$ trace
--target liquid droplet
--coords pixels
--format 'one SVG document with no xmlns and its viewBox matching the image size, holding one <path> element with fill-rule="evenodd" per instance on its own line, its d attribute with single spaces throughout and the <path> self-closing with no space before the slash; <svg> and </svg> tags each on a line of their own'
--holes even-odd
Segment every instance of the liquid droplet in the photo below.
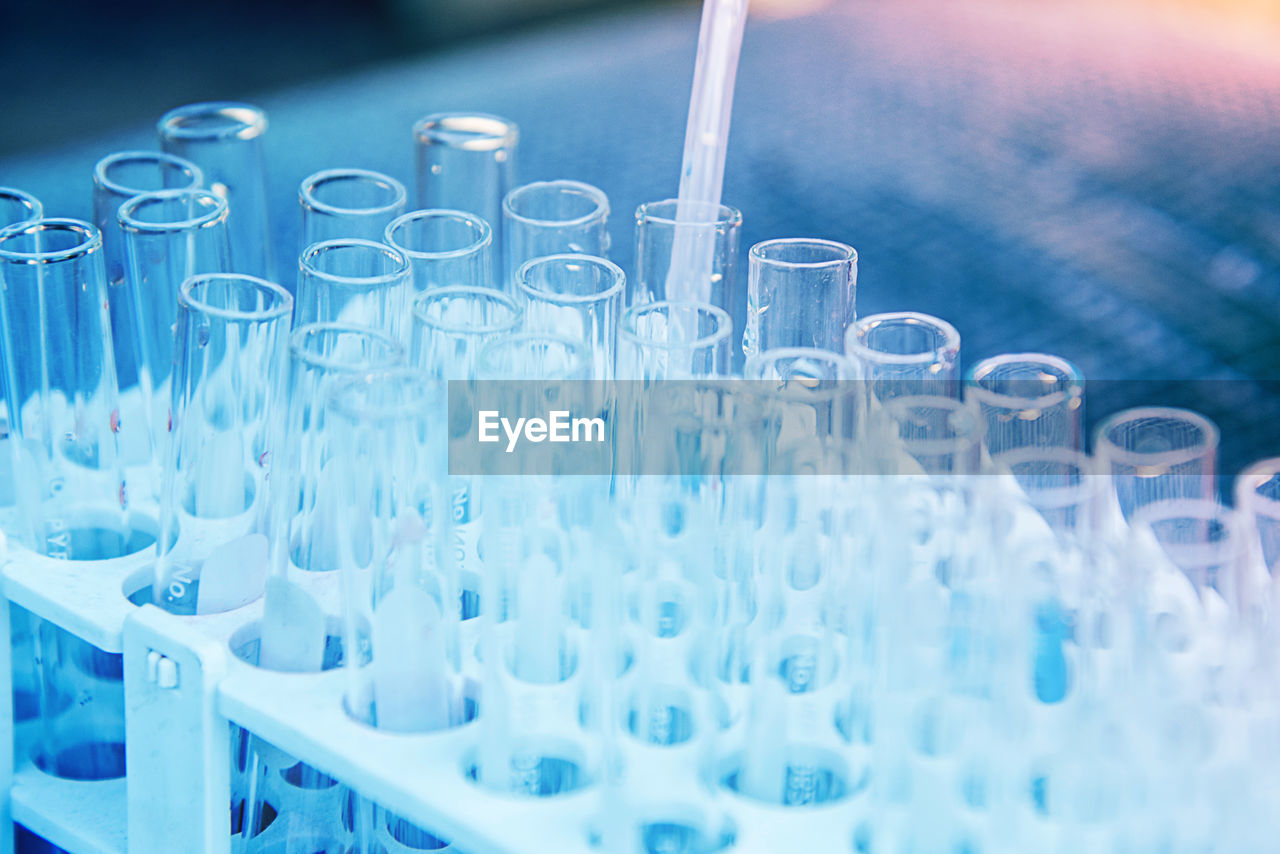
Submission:
<svg viewBox="0 0 1280 854">
<path fill-rule="evenodd" d="M 112 433 L 120 433 L 120 426 L 119 409 L 113 409 L 110 415 L 109 420 L 110 429 Z"/>
<path fill-rule="evenodd" d="M 203 326 L 198 329 L 196 338 L 197 346 L 203 348 L 209 343 L 210 337 L 210 331 L 207 326 Z"/>
</svg>

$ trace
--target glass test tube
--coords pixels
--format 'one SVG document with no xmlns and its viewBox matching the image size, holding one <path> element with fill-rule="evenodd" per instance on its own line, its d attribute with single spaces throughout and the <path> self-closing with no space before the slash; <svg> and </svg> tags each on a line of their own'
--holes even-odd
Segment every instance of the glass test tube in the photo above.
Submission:
<svg viewBox="0 0 1280 854">
<path fill-rule="evenodd" d="M 473 214 L 454 210 L 433 209 L 414 211 L 397 218 L 386 227 L 384 241 L 402 252 L 410 262 L 414 290 L 420 293 L 435 288 L 452 286 L 493 287 L 492 273 L 493 235 L 489 224 Z"/>
<path fill-rule="evenodd" d="M 0 187 L 0 229 L 17 223 L 26 222 L 41 218 L 43 214 L 43 206 L 36 197 L 19 189 L 7 187 Z"/>
<path fill-rule="evenodd" d="M 742 215 L 737 209 L 723 205 L 701 207 L 686 203 L 689 213 L 697 215 L 691 222 L 676 222 L 677 200 L 671 199 L 640 205 L 636 212 L 636 274 L 628 283 L 626 301 L 629 306 L 651 301 L 665 301 L 681 292 L 702 294 L 697 298 L 727 311 L 732 321 L 731 348 L 735 368 L 741 367 L 740 340 L 745 323 L 746 299 L 739 291 L 738 268 Z M 682 242 L 688 238 L 695 246 L 700 240 L 711 241 L 709 279 L 706 283 L 682 282 L 673 288 L 679 277 L 687 278 L 692 272 L 672 269 L 673 251 L 678 241 L 677 234 Z"/>
<path fill-rule="evenodd" d="M 1273 577 L 1280 576 L 1280 458 L 1269 458 L 1252 464 L 1236 478 L 1234 491 L 1236 508 L 1241 511 L 1252 524 L 1260 565 Z"/>
<path fill-rule="evenodd" d="M 412 287 L 409 262 L 399 250 L 381 243 L 359 239 L 341 239 L 326 241 L 307 247 L 299 258 L 296 323 L 332 322 L 369 327 L 387 332 L 398 340 L 403 340 L 407 332 Z"/>
<path fill-rule="evenodd" d="M 1118 510 L 1127 522 L 1142 506 L 1166 499 L 1212 499 L 1216 493 L 1216 461 L 1219 432 L 1217 426 L 1200 414 L 1185 409 L 1145 407 L 1115 413 L 1099 424 L 1095 434 L 1095 452 L 1100 464 L 1110 475 Z"/>
<path fill-rule="evenodd" d="M 469 774 L 485 787 L 527 796 L 546 796 L 577 790 L 600 773 L 593 731 L 578 711 L 581 703 L 594 710 L 590 691 L 597 686 L 597 657 L 603 651 L 586 644 L 573 603 L 578 600 L 583 580 L 573 510 L 581 478 L 563 478 L 534 473 L 482 478 L 485 500 L 481 544 L 485 557 L 481 612 L 483 702 L 480 740 Z M 590 364 L 584 342 L 546 334 L 526 332 L 495 339 L 483 347 L 477 363 L 478 393 L 491 384 L 500 387 L 511 411 L 542 411 L 563 381 L 589 379 Z"/>
<path fill-rule="evenodd" d="M 293 300 L 283 287 L 241 274 L 208 274 L 189 278 L 180 289 L 172 399 L 173 420 L 161 498 L 161 519 L 153 593 L 156 605 L 177 613 L 216 613 L 237 607 L 261 596 L 267 573 L 268 543 L 264 533 L 267 476 L 282 403 L 279 386 Z"/>
<path fill-rule="evenodd" d="M 275 262 L 271 255 L 272 242 L 268 209 L 262 141 L 267 128 L 267 117 L 262 109 L 248 104 L 232 102 L 207 102 L 178 107 L 164 114 L 157 125 L 161 147 L 165 152 L 183 157 L 198 165 L 204 174 L 207 188 L 227 200 L 230 209 L 229 228 L 233 263 L 237 271 L 274 281 Z"/>
<path fill-rule="evenodd" d="M 534 258 L 521 266 L 517 274 L 518 294 L 525 302 L 525 328 L 531 332 L 543 332 L 583 341 L 587 346 L 591 361 L 591 379 L 605 380 L 613 377 L 618 321 L 621 312 L 625 275 L 619 267 L 603 258 L 576 254 L 561 254 Z"/>
<path fill-rule="evenodd" d="M 489 288 L 443 287 L 419 295 L 413 306 L 413 328 L 410 363 L 436 379 L 451 382 L 450 394 L 463 394 L 464 382 L 476 379 L 480 349 L 490 341 L 514 333 L 520 326 L 524 311 L 509 295 Z M 479 595 L 482 566 L 477 548 L 483 500 L 474 478 L 452 475 L 449 479 L 449 503 L 453 520 L 450 545 L 467 602 L 473 603 Z M 449 423 L 450 439 L 474 428 L 469 420 Z M 464 619 L 474 616 L 474 605 L 464 604 Z"/>
<path fill-rule="evenodd" d="M 989 454 L 995 459 L 1010 451 L 1026 448 L 1080 450 L 1084 448 L 1083 427 L 1084 391 L 1083 376 L 1073 364 L 1056 356 L 1034 353 L 1000 355 L 984 360 L 971 368 L 966 379 L 965 400 L 976 404 L 987 422 L 986 441 Z"/>
<path fill-rule="evenodd" d="M 609 202 L 604 192 L 589 184 L 567 180 L 529 183 L 511 191 L 503 201 L 503 216 L 506 287 L 514 294 L 518 289 L 520 268 L 527 262 L 541 257 L 568 253 L 607 257 L 610 240 L 607 228 Z"/>
<path fill-rule="evenodd" d="M 472 213 L 490 225 L 493 231 L 493 253 L 496 263 L 501 264 L 503 258 L 502 211 L 503 198 L 515 187 L 516 153 L 519 135 L 517 126 L 511 121 L 492 115 L 476 113 L 442 113 L 427 116 L 414 125 L 416 160 L 416 206 L 421 209 L 450 209 Z"/>
<path fill-rule="evenodd" d="M 658 301 L 632 306 L 624 312 L 619 325 L 616 374 L 619 379 L 644 381 L 688 379 L 728 375 L 731 366 L 730 343 L 732 323 L 728 313 L 715 305 L 690 301 Z"/>
<path fill-rule="evenodd" d="M 93 221 L 102 234 L 115 355 L 121 390 L 132 389 L 138 382 L 142 356 L 136 352 L 141 332 L 135 328 L 132 306 L 126 290 L 126 253 L 124 236 L 120 229 L 118 214 L 120 206 L 134 196 L 169 189 L 195 190 L 203 186 L 204 174 L 196 165 L 185 159 L 168 153 L 144 151 L 122 151 L 103 157 L 94 167 Z"/>
<path fill-rule="evenodd" d="M 406 368 L 344 378 L 329 389 L 326 423 L 345 474 L 337 484 L 342 511 L 335 519 L 343 584 L 347 649 L 367 650 L 368 662 L 348 656 L 347 710 L 353 717 L 375 727 L 403 732 L 435 731 L 458 725 L 475 717 L 477 690 L 462 668 L 459 591 L 447 548 L 448 515 L 441 503 L 446 452 L 443 385 L 412 369 Z"/>
<path fill-rule="evenodd" d="M 800 238 L 770 240 L 755 244 L 749 252 L 749 273 L 743 350 L 748 357 L 756 352 L 785 347 L 808 347 L 843 353 L 846 330 L 855 317 L 857 254 L 853 247 L 834 241 Z"/>
<path fill-rule="evenodd" d="M 847 356 L 862 364 L 871 396 L 882 402 L 898 396 L 941 395 L 955 397 L 959 394 L 958 374 L 960 335 L 951 324 L 938 318 L 915 312 L 895 312 L 868 316 L 857 320 L 846 332 L 845 351 Z"/>
<path fill-rule="evenodd" d="M 169 428 L 170 380 L 174 362 L 174 330 L 178 309 L 179 288 L 186 279 L 196 274 L 226 272 L 230 267 L 226 201 L 206 190 L 170 190 L 134 196 L 119 207 L 118 226 L 125 239 L 126 292 L 132 317 L 129 327 L 138 331 L 139 378 L 140 406 L 123 407 L 122 422 L 130 427 L 121 433 L 127 460 L 131 463 L 151 461 L 155 468 L 152 489 L 158 490 L 162 450 Z"/>
<path fill-rule="evenodd" d="M 347 376 L 389 369 L 404 364 L 404 347 L 384 332 L 364 327 L 332 323 L 309 323 L 294 329 L 289 338 L 288 399 L 285 429 L 281 437 L 279 457 L 282 467 L 273 483 L 275 522 L 273 549 L 273 572 L 285 578 L 290 564 L 308 572 L 334 570 L 338 568 L 335 540 L 339 503 L 336 468 L 331 461 L 337 450 L 327 441 L 326 416 L 323 405 L 330 384 Z"/>
<path fill-rule="evenodd" d="M 62 559 L 99 560 L 123 556 L 150 544 L 138 542 L 130 512 L 118 446 L 119 412 L 100 232 L 90 224 L 68 219 L 40 219 L 0 231 L 0 279 L 4 284 L 0 307 L 3 330 L 0 347 L 5 367 L 15 505 L 3 523 L 8 538 L 42 554 Z"/>
<path fill-rule="evenodd" d="M 358 238 L 381 242 L 386 225 L 404 212 L 407 194 L 403 185 L 393 178 L 378 172 L 360 169 L 328 169 L 309 175 L 300 185 L 299 194 L 302 216 L 302 248 L 327 240 L 343 238 Z"/>
<path fill-rule="evenodd" d="M 0 230 L 15 224 L 40 219 L 43 215 L 43 205 L 33 196 L 16 188 L 0 187 Z M 0 484 L 12 483 L 12 472 L 8 472 L 6 468 L 9 455 L 4 453 L 0 455 L 0 472 L 8 473 L 0 476 Z M 0 506 L 5 507 L 12 505 L 14 498 L 10 491 L 0 494 Z M 0 422 L 0 435 L 8 436 L 8 417 L 6 411 Z M 0 371 L 0 395 L 4 394 L 4 374 Z"/>
<path fill-rule="evenodd" d="M 866 391 L 859 365 L 834 352 L 812 348 L 781 348 L 758 353 L 749 358 L 744 368 L 744 378 L 753 381 L 774 414 L 780 432 L 776 442 L 783 444 L 805 437 L 830 436 L 853 438 L 859 434 L 864 417 Z"/>
</svg>

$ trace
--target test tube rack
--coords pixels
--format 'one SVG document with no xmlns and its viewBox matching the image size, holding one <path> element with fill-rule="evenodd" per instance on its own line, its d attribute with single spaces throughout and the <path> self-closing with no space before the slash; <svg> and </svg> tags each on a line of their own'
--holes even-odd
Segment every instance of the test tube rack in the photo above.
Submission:
<svg viewBox="0 0 1280 854">
<path fill-rule="evenodd" d="M 589 854 L 589 828 L 601 796 L 598 785 L 551 797 L 505 794 L 481 787 L 465 772 L 479 736 L 477 722 L 434 734 L 397 734 L 371 728 L 350 717 L 344 710 L 345 670 L 298 674 L 261 670 L 234 653 L 253 638 L 263 609 L 261 600 L 229 612 L 205 616 L 177 616 L 150 604 L 135 605 L 130 597 L 150 584 L 153 549 L 108 561 L 64 561 L 9 546 L 0 555 L 7 601 L 109 653 L 123 653 L 128 775 L 122 780 L 78 781 L 55 778 L 35 765 L 21 730 L 16 753 L 5 748 L 0 774 L 10 793 L 4 825 L 16 822 L 72 854 L 229 853 L 231 723 L 237 725 L 330 776 L 388 810 L 432 832 L 467 854 Z M 853 816 L 848 801 L 802 808 L 766 805 L 734 796 L 729 804 L 738 852 L 794 849 L 798 839 L 809 839 L 802 850 L 850 850 Z M 313 573 L 302 583 L 336 622 L 340 609 L 338 573 Z M 380 834 L 388 854 L 421 850 L 397 843 L 382 827 Z M 0 674 L 10 678 L 13 664 L 8 644 L 1 644 Z M 13 833 L 0 826 L 0 853 L 11 851 Z M 145 519 L 156 507 L 136 504 L 138 516 Z M 266 828 L 259 850 L 272 851 Z M 0 618 L 7 631 L 9 609 Z"/>
</svg>

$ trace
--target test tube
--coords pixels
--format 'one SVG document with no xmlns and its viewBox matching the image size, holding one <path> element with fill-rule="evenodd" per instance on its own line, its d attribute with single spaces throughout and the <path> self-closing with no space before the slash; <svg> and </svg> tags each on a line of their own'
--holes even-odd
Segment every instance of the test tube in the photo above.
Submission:
<svg viewBox="0 0 1280 854">
<path fill-rule="evenodd" d="M 618 321 L 621 312 L 625 275 L 619 267 L 604 258 L 578 254 L 560 254 L 534 258 L 522 265 L 517 274 L 518 293 L 525 303 L 525 326 L 529 331 L 554 334 L 582 341 L 587 345 L 591 360 L 591 379 L 605 380 L 613 377 Z"/>
<path fill-rule="evenodd" d="M 972 408 L 953 398 L 941 396 L 906 396 L 891 400 L 885 407 L 885 412 L 896 428 L 901 449 L 907 456 L 898 458 L 897 472 L 904 474 L 916 473 L 915 465 L 927 475 L 976 475 L 981 469 L 981 444 L 987 425 Z M 895 449 L 886 447 L 882 452 L 893 454 Z"/>
<path fill-rule="evenodd" d="M 94 169 L 93 220 L 103 237 L 103 251 L 119 385 L 122 390 L 133 388 L 138 382 L 141 358 L 137 350 L 141 332 L 135 326 L 132 306 L 126 287 L 126 252 L 124 236 L 120 229 L 118 214 L 120 206 L 134 196 L 168 189 L 195 190 L 203 186 L 204 174 L 197 166 L 184 158 L 162 152 L 140 151 L 124 151 L 111 154 L 99 160 Z"/>
<path fill-rule="evenodd" d="M 344 378 L 329 390 L 326 425 L 332 432 L 344 475 L 334 486 L 342 511 L 335 519 L 343 584 L 347 649 L 367 651 L 367 663 L 358 656 L 348 656 L 347 710 L 354 718 L 377 728 L 401 732 L 434 731 L 460 725 L 476 716 L 476 684 L 463 673 L 458 582 L 446 549 L 448 520 L 440 502 L 446 452 L 443 386 L 421 372 L 403 368 Z"/>
<path fill-rule="evenodd" d="M 336 450 L 326 439 L 324 401 L 330 384 L 346 376 L 393 368 L 404 363 L 404 348 L 386 333 L 369 328 L 333 323 L 313 323 L 300 326 L 289 335 L 288 400 L 284 432 L 279 441 L 281 466 L 272 486 L 276 533 L 273 537 L 273 572 L 287 578 L 289 563 L 306 572 L 336 570 L 338 566 L 335 543 L 336 517 L 339 507 L 335 468 L 331 462 Z"/>
<path fill-rule="evenodd" d="M 153 598 L 156 605 L 177 613 L 217 613 L 243 605 L 261 595 L 267 574 L 268 542 L 263 532 L 266 482 L 281 404 L 279 382 L 293 302 L 287 291 L 271 282 L 240 274 L 206 274 L 189 278 L 180 289 L 172 399 L 173 420 L 162 487 L 160 536 L 157 544 Z"/>
<path fill-rule="evenodd" d="M 749 358 L 744 368 L 744 378 L 755 382 L 758 391 L 764 395 L 777 421 L 780 432 L 777 441 L 784 444 L 806 436 L 837 436 L 851 439 L 857 436 L 864 419 L 866 392 L 860 366 L 840 354 L 814 348 L 779 348 L 758 353 Z"/>
<path fill-rule="evenodd" d="M 328 169 L 309 175 L 300 185 L 299 194 L 302 216 L 302 248 L 327 240 L 343 238 L 358 238 L 380 242 L 387 224 L 403 213 L 407 195 L 404 186 L 393 178 L 378 172 L 360 169 Z"/>
<path fill-rule="evenodd" d="M 475 215 L 460 211 L 434 209 L 414 211 L 397 218 L 386 227 L 384 241 L 402 252 L 410 262 L 414 290 L 420 293 L 436 288 L 453 286 L 492 287 L 492 260 L 494 237 L 489 224 Z"/>
<path fill-rule="evenodd" d="M 489 341 L 515 332 L 521 325 L 524 311 L 512 298 L 499 291 L 481 287 L 442 287 L 420 295 L 413 302 L 413 327 L 411 364 L 444 381 L 474 379 L 479 351 Z"/>
<path fill-rule="evenodd" d="M 0 231 L 0 322 L 4 323 L 0 349 L 5 369 L 15 503 L 2 525 L 10 540 L 49 557 L 80 560 L 117 558 L 150 544 L 136 542 L 118 446 L 119 410 L 100 231 L 88 223 L 67 219 L 39 219 Z"/>
<path fill-rule="evenodd" d="M 871 397 L 883 402 L 897 396 L 941 395 L 955 397 L 959 395 L 958 372 L 960 336 L 952 325 L 938 318 L 915 312 L 895 312 L 868 316 L 857 320 L 847 330 L 845 342 L 846 355 L 863 365 Z"/>
<path fill-rule="evenodd" d="M 689 271 L 672 270 L 672 257 L 678 234 L 712 242 L 711 252 L 706 253 L 711 260 L 709 281 L 696 287 L 686 286 L 680 292 L 706 294 L 699 298 L 726 311 L 732 320 L 731 347 L 735 368 L 741 367 L 742 358 L 739 354 L 739 342 L 745 322 L 746 301 L 739 292 L 738 269 L 742 214 L 737 209 L 724 205 L 706 205 L 669 199 L 640 205 L 636 211 L 636 274 L 628 283 L 626 303 L 632 305 L 669 299 L 668 286 L 679 282 L 678 276 L 688 277 Z M 677 221 L 677 205 L 692 218 Z"/>
<path fill-rule="evenodd" d="M 207 187 L 227 201 L 230 209 L 229 227 L 233 263 L 237 271 L 273 281 L 275 265 L 270 250 L 273 245 L 269 221 L 262 140 L 268 126 L 264 110 L 248 104 L 232 102 L 207 102 L 178 107 L 164 114 L 157 125 L 161 147 L 165 152 L 187 158 L 203 171 Z"/>
<path fill-rule="evenodd" d="M 1280 575 L 1280 458 L 1269 458 L 1250 465 L 1235 480 L 1235 505 L 1251 523 L 1258 553 L 1257 557 L 1262 567 L 1273 577 Z"/>
<path fill-rule="evenodd" d="M 1002 355 L 983 360 L 971 368 L 966 379 L 965 399 L 976 404 L 987 422 L 986 441 L 988 450 L 993 460 L 1010 451 L 1025 448 L 1083 450 L 1083 411 L 1084 397 L 1083 376 L 1075 366 L 1061 357 L 1036 353 Z"/>
<path fill-rule="evenodd" d="M 383 244 L 363 239 L 339 239 L 311 245 L 301 255 L 299 261 L 300 272 L 297 294 L 296 323 L 335 322 L 384 330 L 400 341 L 406 337 L 412 289 L 409 263 L 401 251 Z"/>
<path fill-rule="evenodd" d="M 688 379 L 728 375 L 731 366 L 730 345 L 732 322 L 727 312 L 713 304 L 690 301 L 656 301 L 632 306 L 625 311 L 620 322 L 616 373 L 619 379 L 644 381 Z"/>
<path fill-rule="evenodd" d="M 589 184 L 567 180 L 529 183 L 511 191 L 503 201 L 503 216 L 506 287 L 513 293 L 518 293 L 520 268 L 527 262 L 541 257 L 568 253 L 607 257 L 610 241 L 607 229 L 609 202 L 604 192 Z"/>
<path fill-rule="evenodd" d="M 502 201 L 515 186 L 516 153 L 519 135 L 517 125 L 506 119 L 482 113 L 440 113 L 427 116 L 414 125 L 416 157 L 416 206 L 421 209 L 447 209 L 464 211 L 476 215 L 493 228 L 493 253 L 497 263 L 503 260 Z"/>
<path fill-rule="evenodd" d="M 746 321 L 742 348 L 749 358 L 755 352 L 784 347 L 810 347 L 843 353 L 846 330 L 855 317 L 857 254 L 853 247 L 834 241 L 798 238 L 770 240 L 755 244 L 750 250 Z"/>
<path fill-rule="evenodd" d="M 152 488 L 158 490 L 160 455 L 169 427 L 170 377 L 174 361 L 174 334 L 180 285 L 192 275 L 230 270 L 226 201 L 206 190 L 168 190 L 134 196 L 119 207 L 118 226 L 125 240 L 127 294 L 133 318 L 129 327 L 138 330 L 140 398 L 133 407 L 123 406 L 123 422 L 131 428 L 121 433 L 128 462 L 150 461 L 155 467 Z"/>
<path fill-rule="evenodd" d="M 1117 412 L 1099 424 L 1095 436 L 1095 453 L 1100 463 L 1110 475 L 1117 508 L 1127 522 L 1135 512 L 1147 504 L 1168 499 L 1212 499 L 1216 493 L 1215 473 L 1219 432 L 1217 426 L 1200 414 L 1184 409 L 1157 407 L 1144 407 Z"/>
<path fill-rule="evenodd" d="M 0 186 L 0 229 L 19 223 L 31 221 L 41 218 L 43 214 L 43 206 L 37 198 L 30 194 L 15 188 Z"/>
</svg>

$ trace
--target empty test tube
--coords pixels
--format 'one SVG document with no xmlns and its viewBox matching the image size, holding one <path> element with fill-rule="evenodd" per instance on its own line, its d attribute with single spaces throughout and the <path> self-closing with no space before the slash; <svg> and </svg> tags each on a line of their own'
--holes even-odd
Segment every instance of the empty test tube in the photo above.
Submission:
<svg viewBox="0 0 1280 854">
<path fill-rule="evenodd" d="M 462 671 L 463 654 L 459 637 L 460 603 L 456 574 L 446 548 L 448 517 L 442 502 L 446 451 L 443 385 L 410 368 L 344 378 L 329 389 L 326 428 L 332 432 L 345 475 L 335 486 L 342 511 L 335 519 L 343 585 L 347 649 L 367 650 L 368 662 L 349 656 L 347 708 L 355 718 L 378 728 L 404 732 L 434 731 L 464 723 L 475 716 L 476 686 Z"/>
<path fill-rule="evenodd" d="M 464 211 L 476 215 L 492 227 L 495 264 L 503 259 L 502 210 L 503 199 L 515 186 L 516 157 L 519 137 L 517 125 L 506 119 L 482 113 L 441 113 L 427 116 L 414 125 L 416 160 L 416 206 L 421 209 L 447 209 Z"/>
<path fill-rule="evenodd" d="M 157 126 L 161 148 L 168 153 L 180 156 L 198 165 L 204 174 L 206 187 L 227 201 L 230 209 L 229 224 L 233 263 L 236 271 L 274 280 L 275 262 L 271 255 L 272 240 L 269 219 L 262 142 L 268 125 L 264 110 L 248 104 L 232 102 L 207 102 L 178 107 L 163 115 Z"/>
<path fill-rule="evenodd" d="M 786 443 L 805 437 L 830 436 L 853 438 L 859 434 L 864 418 L 866 386 L 862 379 L 862 368 L 856 363 L 835 352 L 813 348 L 780 348 L 757 353 L 749 358 L 744 368 L 744 378 L 753 381 L 777 419 L 780 432 L 777 442 Z"/>
<path fill-rule="evenodd" d="M 991 458 L 997 459 L 1007 452 L 1024 448 L 1082 450 L 1084 446 L 1083 429 L 1084 390 L 1082 374 L 1073 364 L 1059 357 L 1046 354 L 1028 353 L 1002 355 L 983 360 L 971 368 L 966 379 L 965 399 L 976 404 L 987 422 L 986 441 Z"/>
<path fill-rule="evenodd" d="M 90 224 L 68 219 L 40 219 L 0 231 L 0 280 L 5 285 L 0 300 L 0 354 L 5 368 L 15 502 L 2 526 L 9 538 L 41 554 L 63 559 L 98 560 L 122 556 L 143 547 L 135 538 L 118 444 L 120 420 L 100 232 Z"/>
<path fill-rule="evenodd" d="M 959 396 L 958 366 L 961 338 L 955 328 L 944 320 L 917 312 L 893 312 L 862 317 L 851 325 L 846 333 L 845 352 L 848 357 L 862 364 L 870 394 L 881 402 L 902 395 L 930 395 Z"/>
<path fill-rule="evenodd" d="M 379 329 L 402 341 L 406 337 L 412 289 L 409 262 L 399 250 L 378 242 L 353 238 L 324 241 L 307 247 L 299 258 L 296 323 L 333 322 Z"/>
<path fill-rule="evenodd" d="M 283 402 L 279 387 L 293 299 L 279 286 L 254 277 L 237 274 L 210 274 L 189 278 L 180 289 L 172 399 L 172 423 L 161 496 L 161 518 L 153 592 L 154 603 L 176 613 L 215 613 L 237 607 L 261 596 L 267 573 L 268 543 L 264 533 L 267 478 Z"/>
<path fill-rule="evenodd" d="M 419 293 L 442 287 L 461 286 L 490 288 L 496 285 L 492 278 L 494 236 L 489 223 L 473 214 L 445 209 L 411 211 L 388 224 L 383 240 L 402 252 L 410 263 L 414 290 Z"/>
<path fill-rule="evenodd" d="M 917 464 L 924 473 L 935 475 L 971 475 L 980 472 L 982 443 L 987 425 L 974 410 L 954 398 L 939 396 L 909 396 L 892 399 L 885 407 L 885 413 L 895 427 L 901 446 L 874 449 L 889 455 L 905 452 L 906 456 L 899 456 L 896 472 L 904 474 L 915 473 Z M 887 471 L 894 472 L 891 464 Z"/>
<path fill-rule="evenodd" d="M 192 275 L 230 271 L 226 201 L 209 191 L 183 189 L 137 195 L 120 206 L 117 225 L 124 237 L 127 275 L 125 291 L 132 317 L 130 328 L 137 330 L 139 350 L 138 381 L 139 400 L 128 398 L 121 410 L 130 428 L 122 433 L 129 462 L 151 461 L 155 467 L 153 489 L 159 489 L 159 464 L 169 428 L 170 382 L 174 361 L 174 330 L 178 309 L 180 285 Z"/>
<path fill-rule="evenodd" d="M 1258 552 L 1257 559 L 1270 575 L 1280 574 L 1280 458 L 1270 458 L 1251 465 L 1237 477 L 1235 484 L 1235 505 L 1245 516 L 1252 526 Z"/>
<path fill-rule="evenodd" d="M 407 194 L 403 185 L 395 179 L 381 173 L 360 169 L 328 169 L 309 175 L 300 185 L 299 196 L 302 218 L 302 248 L 326 240 L 342 238 L 358 238 L 380 242 L 388 224 L 404 212 Z"/>
<path fill-rule="evenodd" d="M 809 347 L 843 353 L 846 330 L 855 317 L 857 254 L 853 247 L 834 241 L 811 239 L 776 239 L 755 244 L 750 250 L 746 321 L 742 348 L 748 357 L 756 352 L 785 347 Z"/>
<path fill-rule="evenodd" d="M 1216 493 L 1216 462 L 1219 433 L 1217 426 L 1200 414 L 1184 409 L 1157 407 L 1143 407 L 1113 414 L 1098 425 L 1095 435 L 1095 453 L 1103 470 L 1110 474 L 1117 509 L 1127 521 L 1144 505 L 1168 499 L 1212 499 Z"/>
<path fill-rule="evenodd" d="M 672 269 L 674 247 L 680 241 L 709 241 L 712 245 L 706 255 L 710 260 L 709 281 L 694 287 L 693 283 L 686 283 L 681 290 L 688 293 L 706 293 L 706 301 L 726 311 L 732 320 L 731 346 L 735 368 L 741 367 L 740 342 L 745 321 L 746 299 L 740 291 L 739 272 L 739 251 L 742 215 L 737 209 L 724 205 L 709 206 L 687 201 L 681 211 L 693 218 L 676 222 L 677 200 L 669 199 L 640 205 L 635 212 L 636 275 L 628 280 L 626 305 L 672 299 L 675 295 L 668 292 L 668 286 L 695 273 Z"/>
<path fill-rule="evenodd" d="M 283 432 L 280 437 L 279 468 L 273 480 L 273 573 L 286 578 L 289 564 L 308 572 L 338 569 L 335 537 L 339 493 L 332 459 L 338 451 L 329 440 L 323 404 L 330 384 L 344 377 L 402 366 L 406 357 L 402 346 L 385 332 L 363 327 L 332 323 L 312 323 L 299 326 L 290 334 L 287 378 L 288 400 Z"/>
<path fill-rule="evenodd" d="M 609 246 L 607 226 L 609 203 L 603 191 L 591 185 L 576 181 L 558 180 L 528 184 L 511 191 L 503 201 L 503 216 L 506 287 L 513 293 L 518 293 L 520 268 L 527 262 L 541 257 L 568 253 L 607 257 Z"/>
<path fill-rule="evenodd" d="M 14 224 L 35 220 L 43 217 L 43 207 L 39 200 L 30 194 L 15 188 L 0 187 L 0 230 Z M 8 430 L 7 413 L 6 414 L 0 431 L 7 436 Z M 0 374 L 0 394 L 3 394 L 4 378 Z M 0 498 L 0 504 L 9 504 L 8 500 Z M 0 460 L 0 465 L 5 464 Z"/>
<path fill-rule="evenodd" d="M 730 342 L 733 323 L 726 311 L 709 303 L 656 301 L 632 306 L 625 311 L 619 324 L 616 374 L 619 379 L 644 381 L 688 379 L 728 375 L 731 368 Z"/>
<path fill-rule="evenodd" d="M 477 287 L 444 287 L 419 295 L 414 301 L 411 364 L 442 380 L 466 380 L 475 378 L 477 361 L 481 348 L 490 341 L 515 332 L 521 325 L 524 310 L 513 299 L 500 291 Z"/>
<path fill-rule="evenodd" d="M 525 312 L 524 325 L 527 330 L 557 335 L 582 341 L 587 345 L 591 360 L 591 379 L 605 380 L 613 377 L 618 320 L 621 313 L 625 275 L 618 266 L 603 258 L 576 254 L 560 254 L 534 258 L 522 265 L 517 274 L 518 298 L 523 299 Z"/>
<path fill-rule="evenodd" d="M 203 186 L 204 174 L 196 165 L 182 157 L 157 151 L 122 151 L 105 156 L 95 164 L 93 182 L 93 221 L 103 235 L 103 254 L 107 280 L 114 345 L 120 388 L 124 390 L 134 387 L 138 381 L 141 357 L 136 351 L 140 334 L 134 325 L 133 311 L 126 287 L 126 253 L 124 235 L 120 229 L 118 214 L 122 204 L 135 196 L 163 190 L 195 190 Z"/>
</svg>

